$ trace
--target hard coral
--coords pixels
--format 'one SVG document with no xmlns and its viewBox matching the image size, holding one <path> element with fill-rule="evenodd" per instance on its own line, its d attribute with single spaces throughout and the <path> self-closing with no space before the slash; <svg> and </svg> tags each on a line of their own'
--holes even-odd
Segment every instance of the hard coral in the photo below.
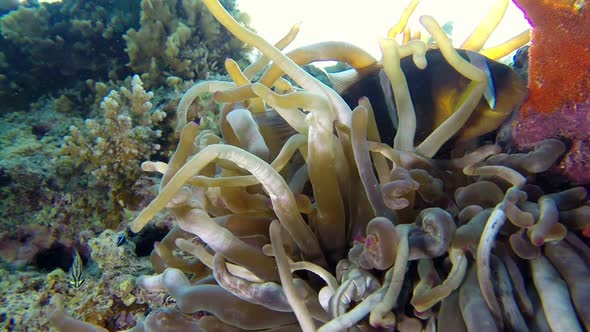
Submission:
<svg viewBox="0 0 590 332">
<path fill-rule="evenodd" d="M 81 245 L 90 250 L 90 257 L 84 267 L 84 282 L 78 289 L 68 284 L 71 276 L 68 272 L 71 256 L 65 256 L 70 259 L 68 265 L 57 268 L 48 273 L 35 270 L 19 271 L 2 263 L 0 269 L 0 329 L 17 332 L 38 331 L 52 331 L 47 323 L 51 316 L 45 313 L 49 301 L 56 293 L 61 295 L 61 304 L 77 317 L 89 322 L 107 327 L 110 331 L 127 329 L 144 319 L 147 306 L 164 306 L 166 294 L 148 294 L 134 286 L 137 273 L 147 273 L 151 270 L 147 257 L 139 258 L 134 254 L 134 245 L 129 241 L 119 247 L 115 245 L 117 239 L 116 232 L 108 230 L 97 236 L 93 235 L 90 240 L 82 241 L 87 243 Z M 44 233 L 39 235 L 47 237 L 47 241 L 54 241 L 53 234 Z M 36 239 L 37 243 L 44 239 Z M 30 246 L 24 242 L 22 246 Z"/>
<path fill-rule="evenodd" d="M 87 79 L 100 80 L 121 80 L 132 72 L 140 74 L 147 85 L 153 87 L 166 82 L 166 76 L 173 76 L 185 79 L 201 79 L 212 73 L 218 73 L 222 68 L 223 60 L 228 56 L 243 58 L 244 44 L 226 32 L 204 8 L 200 0 L 154 0 L 136 1 L 98 0 L 90 2 L 81 0 L 64 0 L 57 3 L 47 4 L 24 5 L 0 18 L 1 32 L 4 38 L 0 38 L 0 97 L 7 99 L 12 106 L 22 107 L 42 95 L 73 87 Z M 233 1 L 226 1 L 233 13 L 238 14 Z M 242 14 L 241 20 L 247 17 Z"/>
<path fill-rule="evenodd" d="M 129 29 L 123 37 L 126 42 L 126 51 L 129 57 L 129 66 L 150 86 L 162 83 L 166 76 L 172 75 L 187 79 L 204 79 L 210 74 L 219 72 L 222 68 L 223 60 L 228 56 L 240 56 L 244 48 L 244 44 L 230 34 L 217 23 L 199 0 L 142 0 L 141 5 L 142 10 L 139 29 Z M 227 1 L 230 11 L 238 13 L 233 2 Z"/>
<path fill-rule="evenodd" d="M 140 172 L 139 163 L 159 150 L 159 146 L 156 141 L 162 133 L 154 127 L 165 118 L 166 113 L 158 109 L 154 109 L 150 101 L 153 97 L 153 93 L 144 91 L 141 79 L 136 75 L 131 81 L 131 89 L 121 86 L 118 91 L 113 90 L 100 102 L 100 114 L 95 118 L 85 120 L 85 128 L 81 129 L 75 126 L 70 126 L 70 136 L 66 137 L 62 150 L 63 154 L 71 157 L 75 164 L 82 164 L 94 183 L 98 185 L 109 185 L 112 198 L 121 200 L 120 194 L 137 180 Z"/>
</svg>

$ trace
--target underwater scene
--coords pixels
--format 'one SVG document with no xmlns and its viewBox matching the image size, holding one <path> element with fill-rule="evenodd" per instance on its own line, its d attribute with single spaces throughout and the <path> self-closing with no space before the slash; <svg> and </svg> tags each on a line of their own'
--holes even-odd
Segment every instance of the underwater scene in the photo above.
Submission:
<svg viewBox="0 0 590 332">
<path fill-rule="evenodd" d="M 450 8 L 451 0 L 398 0 L 389 2 L 363 1 L 346 14 L 340 2 L 319 10 L 322 1 L 197 0 L 0 0 L 0 331 L 104 332 L 243 331 L 398 331 L 403 332 L 590 331 L 590 4 L 583 0 L 508 0 L 464 1 L 475 6 Z M 343 28 L 354 41 L 322 33 Z M 307 27 L 304 17 L 315 11 L 322 20 Z M 367 32 L 379 15 L 385 18 L 378 32 Z M 515 16 L 521 25 L 510 25 Z"/>
</svg>

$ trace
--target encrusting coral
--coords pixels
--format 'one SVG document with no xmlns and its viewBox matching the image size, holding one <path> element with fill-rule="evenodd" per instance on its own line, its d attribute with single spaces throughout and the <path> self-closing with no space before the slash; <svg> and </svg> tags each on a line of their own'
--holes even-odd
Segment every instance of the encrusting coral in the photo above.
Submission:
<svg viewBox="0 0 590 332">
<path fill-rule="evenodd" d="M 427 45 L 415 39 L 399 45 L 393 37 L 381 40 L 382 62 L 349 44 L 329 42 L 308 46 L 305 51 L 286 54 L 235 21 L 217 0 L 202 0 L 217 20 L 239 39 L 259 50 L 265 56 L 242 71 L 232 60 L 225 63 L 234 83 L 205 81 L 188 90 L 178 108 L 180 143 L 168 163 L 147 161 L 142 169 L 163 174 L 158 196 L 130 223 L 131 232 L 140 232 L 161 210 L 168 209 L 176 223 L 166 238 L 156 245 L 151 259 L 157 274 L 141 276 L 136 283 L 144 290 L 156 293 L 164 291 L 176 300 L 176 308 L 154 310 L 133 331 L 173 331 L 189 329 L 208 331 L 275 330 L 312 331 L 401 330 L 480 331 L 523 330 L 545 325 L 554 330 L 582 331 L 589 328 L 585 286 L 590 271 L 578 265 L 589 264 L 590 249 L 580 237 L 574 218 L 584 225 L 582 210 L 588 198 L 583 187 L 548 193 L 534 181 L 561 157 L 566 145 L 557 140 L 542 141 L 529 155 L 502 155 L 498 145 L 462 146 L 460 157 L 436 158 L 440 148 L 466 125 L 469 117 L 490 89 L 488 75 L 475 59 L 465 60 L 452 46 L 437 22 L 427 15 L 420 19 L 447 62 L 470 81 L 451 114 L 416 147 L 416 118 L 400 59 L 412 55 L 417 68 L 426 68 Z M 371 99 L 362 98 L 350 108 L 339 94 L 305 72 L 300 66 L 319 59 L 343 60 L 360 72 L 378 65 L 393 92 L 399 128 L 392 143 L 381 141 L 373 113 L 387 111 L 373 108 Z M 221 105 L 219 137 L 187 118 L 187 107 L 202 92 L 210 92 Z M 499 0 L 492 14 L 478 27 L 463 47 L 478 52 L 506 9 L 507 0 Z M 105 329 L 69 317 L 57 298 L 51 321 L 60 330 L 101 331 Z M 283 120 L 277 127 L 255 120 L 277 112 Z M 251 80 L 269 61 L 273 61 L 256 83 Z M 555 261 L 560 254 L 575 264 L 567 265 Z M 190 260 L 174 254 L 179 250 L 198 259 Z M 296 87 L 280 77 L 285 73 L 296 83 Z M 534 285 L 525 286 L 525 277 L 530 275 Z"/>
<path fill-rule="evenodd" d="M 532 34 L 533 43 L 529 52 L 530 57 L 529 70 L 530 79 L 529 83 L 530 97 L 525 107 L 537 112 L 548 113 L 557 111 L 567 103 L 582 103 L 589 97 L 587 92 L 590 88 L 590 80 L 588 76 L 590 68 L 590 51 L 587 46 L 587 41 L 590 37 L 590 32 L 587 27 L 590 23 L 590 15 L 585 1 L 551 1 L 547 0 L 541 1 L 518 0 L 514 1 L 525 11 L 527 18 L 533 27 Z M 556 49 L 560 50 L 559 55 L 551 51 Z"/>
</svg>

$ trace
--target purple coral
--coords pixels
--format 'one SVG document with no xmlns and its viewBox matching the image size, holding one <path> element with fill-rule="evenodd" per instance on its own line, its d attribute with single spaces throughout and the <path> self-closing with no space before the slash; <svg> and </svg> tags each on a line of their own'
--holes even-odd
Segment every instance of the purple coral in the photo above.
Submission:
<svg viewBox="0 0 590 332">
<path fill-rule="evenodd" d="M 590 183 L 590 173 L 588 169 L 590 165 L 590 137 L 588 134 L 590 131 L 590 98 L 584 102 L 577 104 L 568 103 L 558 112 L 549 113 L 529 112 L 515 120 L 511 127 L 511 132 L 514 145 L 519 149 L 529 149 L 544 139 L 554 137 L 561 137 L 571 142 L 570 146 L 563 158 L 552 170 L 564 176 L 571 182 L 575 184 L 585 184 Z"/>
</svg>

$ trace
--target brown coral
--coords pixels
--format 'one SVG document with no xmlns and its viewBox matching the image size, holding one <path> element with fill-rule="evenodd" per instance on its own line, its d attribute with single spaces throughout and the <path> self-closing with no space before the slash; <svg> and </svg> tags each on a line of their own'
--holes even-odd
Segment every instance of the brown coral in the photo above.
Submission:
<svg viewBox="0 0 590 332">
<path fill-rule="evenodd" d="M 213 73 L 220 72 L 226 56 L 239 56 L 243 51 L 244 46 L 240 41 L 229 34 L 223 27 L 218 24 L 204 7 L 202 1 L 192 0 L 142 0 L 141 5 L 142 10 L 139 29 L 130 29 L 123 37 L 126 42 L 126 48 L 129 58 L 129 66 L 150 86 L 163 82 L 166 76 L 172 75 L 181 77 L 185 79 L 202 79 Z M 236 12 L 233 7 L 228 10 Z"/>
<path fill-rule="evenodd" d="M 141 79 L 136 75 L 131 81 L 131 89 L 123 86 L 116 90 L 112 90 L 105 96 L 100 104 L 100 113 L 97 118 L 87 119 L 85 123 L 85 127 L 81 129 L 75 126 L 70 126 L 70 135 L 66 137 L 62 150 L 62 154 L 69 157 L 74 164 L 83 166 L 93 185 L 102 186 L 108 185 L 111 199 L 123 207 L 129 202 L 130 198 L 126 193 L 128 188 L 139 178 L 140 170 L 139 164 L 141 160 L 148 158 L 161 148 L 156 142 L 162 132 L 155 126 L 165 118 L 166 113 L 159 109 L 154 109 L 150 101 L 153 97 L 153 93 L 144 91 Z"/>
</svg>

